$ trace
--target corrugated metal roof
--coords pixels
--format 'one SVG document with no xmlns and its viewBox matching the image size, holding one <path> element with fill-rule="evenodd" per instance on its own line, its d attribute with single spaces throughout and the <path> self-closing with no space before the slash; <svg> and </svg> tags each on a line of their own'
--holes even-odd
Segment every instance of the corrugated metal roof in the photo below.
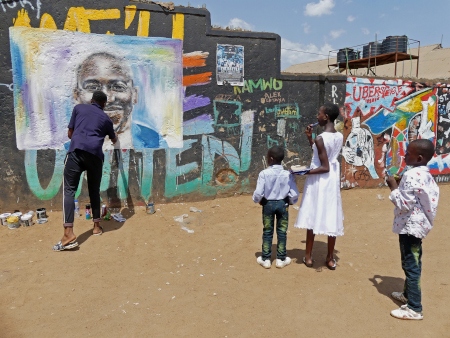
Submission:
<svg viewBox="0 0 450 338">
<path fill-rule="evenodd" d="M 445 79 L 450 78 L 450 48 L 442 48 L 439 43 L 433 45 L 425 46 L 420 48 L 419 59 L 419 78 L 432 79 Z M 394 74 L 395 63 L 379 66 L 373 69 L 378 77 L 400 77 L 415 78 L 417 60 L 409 60 L 397 63 L 397 75 Z M 330 73 L 330 69 L 328 68 L 328 64 L 336 63 L 336 58 L 330 58 L 330 60 L 326 59 L 322 60 L 293 65 L 282 71 L 288 73 L 298 73 L 321 74 Z M 351 75 L 363 76 L 367 76 L 367 68 L 351 70 Z M 418 48 L 411 48 L 410 54 L 414 55 L 418 55 Z M 371 72 L 368 76 L 374 76 Z M 346 74 L 344 70 L 341 74 Z"/>
</svg>

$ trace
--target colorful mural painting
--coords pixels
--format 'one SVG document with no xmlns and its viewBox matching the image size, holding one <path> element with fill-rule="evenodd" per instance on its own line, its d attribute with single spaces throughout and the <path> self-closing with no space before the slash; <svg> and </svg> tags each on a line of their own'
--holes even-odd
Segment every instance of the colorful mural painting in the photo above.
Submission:
<svg viewBox="0 0 450 338">
<path fill-rule="evenodd" d="M 90 34 L 64 31 L 18 27 L 11 27 L 10 32 L 11 53 L 14 79 L 14 89 L 17 147 L 22 150 L 51 148 L 55 149 L 68 148 L 67 127 L 74 104 L 90 102 L 94 91 L 103 89 L 109 98 L 104 112 L 111 118 L 123 149 L 164 148 L 182 148 L 182 44 L 180 40 L 172 39 Z M 112 147 L 110 142 L 105 142 L 105 150 Z"/>
<path fill-rule="evenodd" d="M 318 106 L 328 100 L 342 105 L 345 92 L 345 77 L 340 75 L 320 76 L 297 76 L 280 74 L 280 37 L 274 33 L 236 32 L 211 28 L 210 14 L 207 10 L 179 7 L 169 10 L 155 4 L 136 3 L 123 6 L 123 1 L 113 0 L 106 4 L 81 0 L 75 5 L 69 0 L 58 1 L 42 0 L 34 2 L 12 2 L 0 10 L 2 30 L 10 33 L 0 36 L 3 57 L 0 61 L 0 91 L 4 91 L 0 108 L 0 132 L 3 136 L 0 154 L 9 160 L 0 163 L 0 170 L 8 174 L 3 179 L 9 190 L 0 197 L 0 204 L 10 206 L 19 201 L 55 208 L 61 196 L 62 176 L 67 145 L 67 126 L 74 104 L 89 101 L 93 90 L 103 89 L 110 99 L 105 110 L 110 116 L 119 134 L 122 150 L 113 152 L 106 144 L 100 197 L 110 206 L 141 205 L 148 201 L 163 202 L 211 198 L 223 194 L 232 194 L 253 191 L 258 171 L 267 165 L 265 158 L 268 147 L 277 144 L 286 146 L 285 166 L 310 162 L 311 152 L 303 132 L 307 124 L 314 121 Z M 88 202 L 86 180 L 82 178 L 76 196 Z"/>
<path fill-rule="evenodd" d="M 401 80 L 388 80 L 352 77 L 347 79 L 345 107 L 343 113 L 345 120 L 342 171 L 342 186 L 346 188 L 358 186 L 368 187 L 384 184 L 385 171 L 394 174 L 401 174 L 405 169 L 404 156 L 408 143 L 416 139 L 429 139 L 436 145 L 435 157 L 428 163 L 432 174 L 437 176 L 437 181 L 448 180 L 446 175 L 450 174 L 449 142 L 450 124 L 447 106 L 449 101 L 448 95 L 449 87 L 443 84 L 427 85 L 427 84 Z"/>
</svg>

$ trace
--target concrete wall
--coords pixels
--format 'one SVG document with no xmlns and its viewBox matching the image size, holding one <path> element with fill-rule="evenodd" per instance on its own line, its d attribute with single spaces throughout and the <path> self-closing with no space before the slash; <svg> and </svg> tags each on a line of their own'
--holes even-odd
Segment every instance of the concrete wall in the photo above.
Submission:
<svg viewBox="0 0 450 338">
<path fill-rule="evenodd" d="M 344 141 L 342 161 L 342 188 L 361 187 L 376 187 L 384 184 L 385 171 L 387 170 L 392 174 L 401 174 L 405 169 L 404 155 L 409 142 L 418 138 L 430 139 L 436 146 L 435 155 L 428 165 L 437 182 L 448 182 L 450 178 L 450 86 L 445 84 L 431 84 L 419 83 L 397 79 L 393 80 L 349 77 L 347 80 L 344 119 Z"/>
<path fill-rule="evenodd" d="M 5 211 L 18 207 L 35 208 L 39 206 L 60 210 L 63 164 L 67 140 L 64 134 L 71 107 L 80 101 L 75 89 L 77 64 L 89 53 L 115 51 L 115 46 L 125 54 L 128 48 L 139 48 L 162 43 L 162 39 L 143 39 L 148 37 L 169 39 L 173 46 L 173 62 L 167 69 L 173 72 L 173 84 L 159 65 L 160 81 L 148 80 L 149 74 L 135 70 L 140 67 L 154 67 L 160 50 L 153 50 L 148 61 L 132 52 L 125 58 L 134 76 L 142 75 L 132 113 L 132 120 L 154 128 L 160 136 L 158 149 L 136 145 L 134 138 L 120 153 L 119 165 L 113 151 L 106 149 L 101 192 L 103 200 L 112 205 L 122 203 L 138 205 L 150 200 L 157 202 L 213 198 L 219 195 L 253 191 L 258 172 L 264 168 L 267 149 L 274 144 L 285 145 L 287 152 L 286 165 L 308 163 L 311 157 L 310 150 L 303 132 L 307 124 L 315 120 L 316 111 L 323 102 L 334 102 L 342 106 L 345 98 L 345 77 L 305 76 L 280 75 L 280 38 L 277 34 L 212 30 L 208 10 L 177 7 L 173 10 L 154 5 L 115 0 L 106 2 L 78 1 L 11 0 L 0 2 L 0 51 L 0 123 L 1 147 L 0 176 L 2 180 L 1 208 Z M 244 46 L 244 86 L 218 85 L 216 59 L 218 45 Z M 9 27 L 33 27 L 28 39 L 10 36 Z M 82 202 L 88 200 L 86 183 L 84 178 L 78 192 Z M 169 98 L 168 87 L 175 88 L 171 104 L 162 108 Z M 178 59 L 176 48 L 177 40 L 182 40 L 182 55 Z M 46 57 L 56 51 L 67 51 L 59 57 Z M 170 83 L 156 91 L 155 86 L 159 83 Z M 182 72 L 182 79 L 177 78 L 177 68 Z"/>
</svg>

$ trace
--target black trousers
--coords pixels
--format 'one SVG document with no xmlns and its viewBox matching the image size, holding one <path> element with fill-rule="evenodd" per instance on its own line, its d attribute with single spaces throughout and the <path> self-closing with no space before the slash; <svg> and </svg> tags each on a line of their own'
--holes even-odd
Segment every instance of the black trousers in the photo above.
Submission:
<svg viewBox="0 0 450 338">
<path fill-rule="evenodd" d="M 64 192 L 63 203 L 63 209 L 64 227 L 73 227 L 74 219 L 74 199 L 80 180 L 81 175 L 84 170 L 87 174 L 87 179 L 90 201 L 93 219 L 94 222 L 100 222 L 100 186 L 102 174 L 102 169 L 103 163 L 100 158 L 88 152 L 76 148 L 76 150 L 67 154 L 65 162 L 63 188 Z"/>
</svg>

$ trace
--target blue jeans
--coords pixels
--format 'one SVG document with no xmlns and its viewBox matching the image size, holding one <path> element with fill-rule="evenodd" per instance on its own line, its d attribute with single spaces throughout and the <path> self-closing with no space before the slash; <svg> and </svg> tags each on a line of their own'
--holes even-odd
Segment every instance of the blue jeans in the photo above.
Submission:
<svg viewBox="0 0 450 338">
<path fill-rule="evenodd" d="M 263 205 L 262 214 L 263 221 L 262 252 L 262 259 L 266 260 L 271 258 L 272 244 L 274 228 L 275 215 L 277 220 L 277 224 L 276 228 L 277 234 L 277 258 L 283 260 L 286 258 L 286 247 L 288 223 L 288 204 L 283 200 L 270 200 Z"/>
<path fill-rule="evenodd" d="M 422 312 L 421 295 L 421 286 L 420 282 L 421 274 L 422 239 L 414 237 L 415 236 L 404 234 L 400 234 L 399 239 L 402 267 L 405 273 L 404 295 L 408 300 L 407 304 L 409 308 L 417 312 Z"/>
</svg>

